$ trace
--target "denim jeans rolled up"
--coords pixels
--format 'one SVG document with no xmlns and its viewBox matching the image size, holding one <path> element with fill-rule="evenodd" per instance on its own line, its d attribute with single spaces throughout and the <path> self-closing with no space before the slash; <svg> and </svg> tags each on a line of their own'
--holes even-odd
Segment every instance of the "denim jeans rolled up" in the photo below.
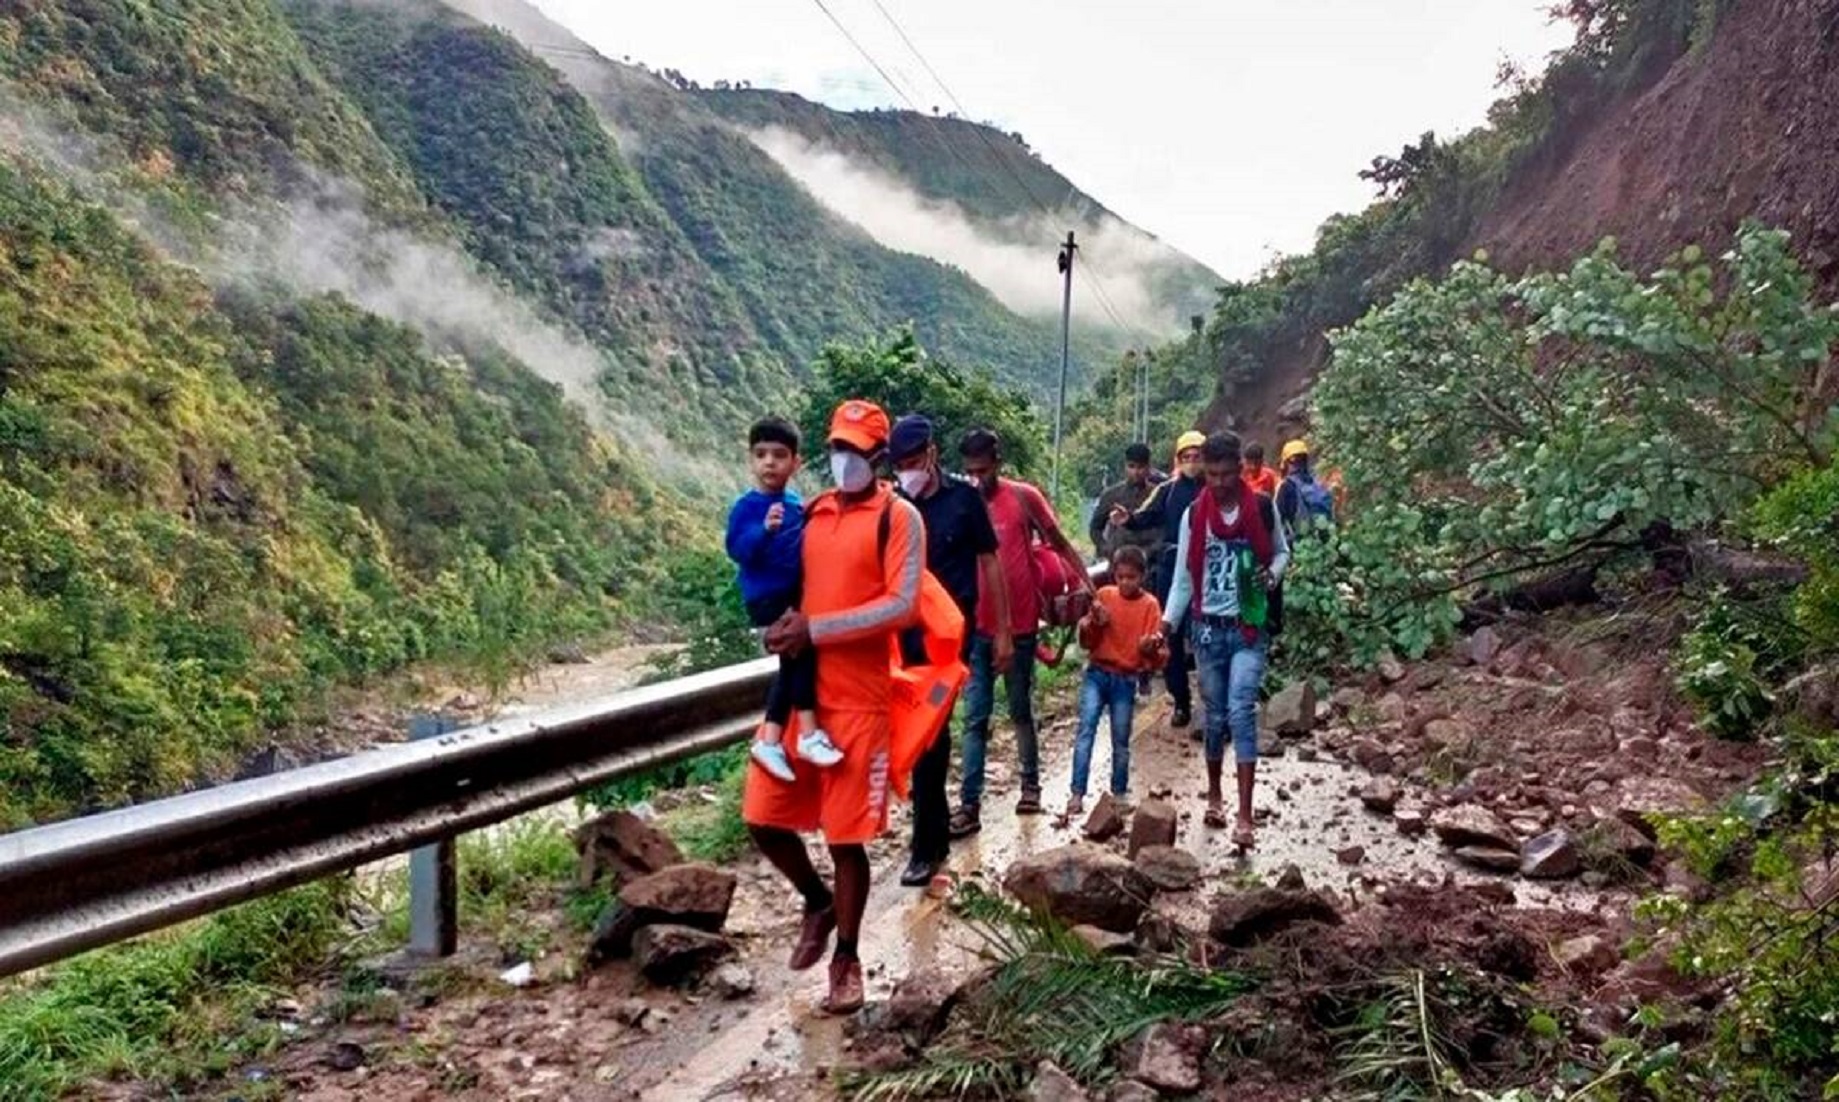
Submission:
<svg viewBox="0 0 1839 1102">
<path fill-rule="evenodd" d="M 996 673 L 993 662 L 993 639 L 979 632 L 972 640 L 969 657 L 970 674 L 964 696 L 966 716 L 962 763 L 961 804 L 979 807 L 984 787 L 987 746 L 994 703 Z M 1031 791 L 1039 788 L 1038 744 L 1032 702 L 1032 689 L 1037 638 L 1034 634 L 1014 636 L 1014 653 L 1008 672 L 1003 676 L 1009 716 L 1015 728 L 1022 787 Z"/>
<path fill-rule="evenodd" d="M 1205 706 L 1204 740 L 1206 760 L 1211 763 L 1223 762 L 1229 737 L 1239 764 L 1255 763 L 1258 755 L 1258 707 L 1269 642 L 1267 634 L 1259 630 L 1255 642 L 1248 642 L 1239 626 L 1197 623 L 1192 626 L 1190 643 Z"/>
<path fill-rule="evenodd" d="M 1086 794 L 1092 756 L 1101 717 L 1109 715 L 1112 752 L 1111 763 L 1111 792 L 1120 798 L 1128 793 L 1131 736 L 1138 679 L 1137 674 L 1118 674 L 1093 666 L 1086 670 L 1079 697 L 1079 725 L 1074 747 L 1071 786 L 1072 794 L 1082 797 Z"/>
</svg>

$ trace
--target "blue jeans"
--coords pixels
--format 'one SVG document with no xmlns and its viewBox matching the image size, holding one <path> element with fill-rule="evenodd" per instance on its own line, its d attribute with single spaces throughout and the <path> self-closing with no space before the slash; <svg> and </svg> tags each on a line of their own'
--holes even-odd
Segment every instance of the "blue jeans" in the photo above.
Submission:
<svg viewBox="0 0 1839 1102">
<path fill-rule="evenodd" d="M 1193 653 L 1205 708 L 1204 744 L 1207 762 L 1222 763 L 1229 734 L 1238 765 L 1254 763 L 1258 755 L 1257 711 L 1269 642 L 1267 635 L 1260 630 L 1255 643 L 1248 643 L 1238 625 L 1221 626 L 1197 623 L 1191 627 Z"/>
<path fill-rule="evenodd" d="M 1073 795 L 1083 797 L 1087 789 L 1091 760 L 1101 715 L 1108 711 L 1110 720 L 1111 747 L 1111 792 L 1120 798 L 1128 793 L 1130 744 L 1138 679 L 1136 674 L 1117 674 L 1092 666 L 1087 669 L 1079 697 L 1079 725 L 1074 746 L 1071 786 Z"/>
<path fill-rule="evenodd" d="M 979 632 L 971 641 L 969 657 L 970 674 L 964 696 L 967 713 L 962 762 L 961 804 L 979 808 L 983 792 L 986 755 L 997 674 L 993 667 L 993 639 Z M 1038 743 L 1031 699 L 1037 637 L 1031 634 L 1014 636 L 1014 654 L 1007 673 L 1003 676 L 1009 716 L 1014 726 L 1021 769 L 1021 784 L 1024 790 L 1039 791 Z"/>
</svg>

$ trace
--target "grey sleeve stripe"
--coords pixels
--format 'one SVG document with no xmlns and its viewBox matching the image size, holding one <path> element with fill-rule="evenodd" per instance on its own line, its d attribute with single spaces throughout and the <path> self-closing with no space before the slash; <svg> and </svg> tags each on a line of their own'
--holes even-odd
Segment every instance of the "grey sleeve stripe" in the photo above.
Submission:
<svg viewBox="0 0 1839 1102">
<path fill-rule="evenodd" d="M 923 523 L 914 505 L 897 498 L 891 507 L 903 512 L 908 522 L 909 544 L 900 564 L 897 588 L 891 593 L 862 605 L 810 620 L 810 634 L 814 643 L 848 641 L 907 626 L 918 604 L 919 591 L 924 562 L 924 534 Z M 889 552 L 895 550 L 890 539 Z"/>
</svg>

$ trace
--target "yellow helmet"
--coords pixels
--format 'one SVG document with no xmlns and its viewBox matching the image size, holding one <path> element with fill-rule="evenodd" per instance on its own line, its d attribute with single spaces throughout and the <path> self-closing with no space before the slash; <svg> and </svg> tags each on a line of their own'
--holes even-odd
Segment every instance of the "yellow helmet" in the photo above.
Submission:
<svg viewBox="0 0 1839 1102">
<path fill-rule="evenodd" d="M 1299 438 L 1291 440 L 1284 445 L 1281 451 L 1280 464 L 1286 464 L 1298 456 L 1307 457 L 1310 451 L 1307 441 Z"/>
<path fill-rule="evenodd" d="M 1180 435 L 1176 443 L 1175 453 L 1178 457 L 1181 452 L 1194 448 L 1200 448 L 1204 446 L 1206 439 L 1205 434 L 1197 430 L 1190 430 Z"/>
</svg>

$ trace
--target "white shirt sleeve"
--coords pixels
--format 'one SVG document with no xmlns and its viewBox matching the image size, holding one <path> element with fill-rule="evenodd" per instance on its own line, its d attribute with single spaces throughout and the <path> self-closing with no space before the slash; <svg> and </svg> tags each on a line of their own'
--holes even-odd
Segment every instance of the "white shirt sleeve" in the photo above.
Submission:
<svg viewBox="0 0 1839 1102">
<path fill-rule="evenodd" d="M 1274 581 L 1281 582 L 1290 560 L 1291 552 L 1286 526 L 1280 512 L 1273 507 L 1273 518 L 1275 522 L 1271 533 L 1273 549 L 1273 555 L 1269 570 Z"/>
<path fill-rule="evenodd" d="M 1175 570 L 1169 594 L 1168 606 L 1164 611 L 1164 619 L 1172 631 L 1181 631 L 1194 596 L 1193 583 L 1188 566 L 1191 528 L 1190 521 L 1192 506 L 1181 515 L 1175 563 Z"/>
</svg>

